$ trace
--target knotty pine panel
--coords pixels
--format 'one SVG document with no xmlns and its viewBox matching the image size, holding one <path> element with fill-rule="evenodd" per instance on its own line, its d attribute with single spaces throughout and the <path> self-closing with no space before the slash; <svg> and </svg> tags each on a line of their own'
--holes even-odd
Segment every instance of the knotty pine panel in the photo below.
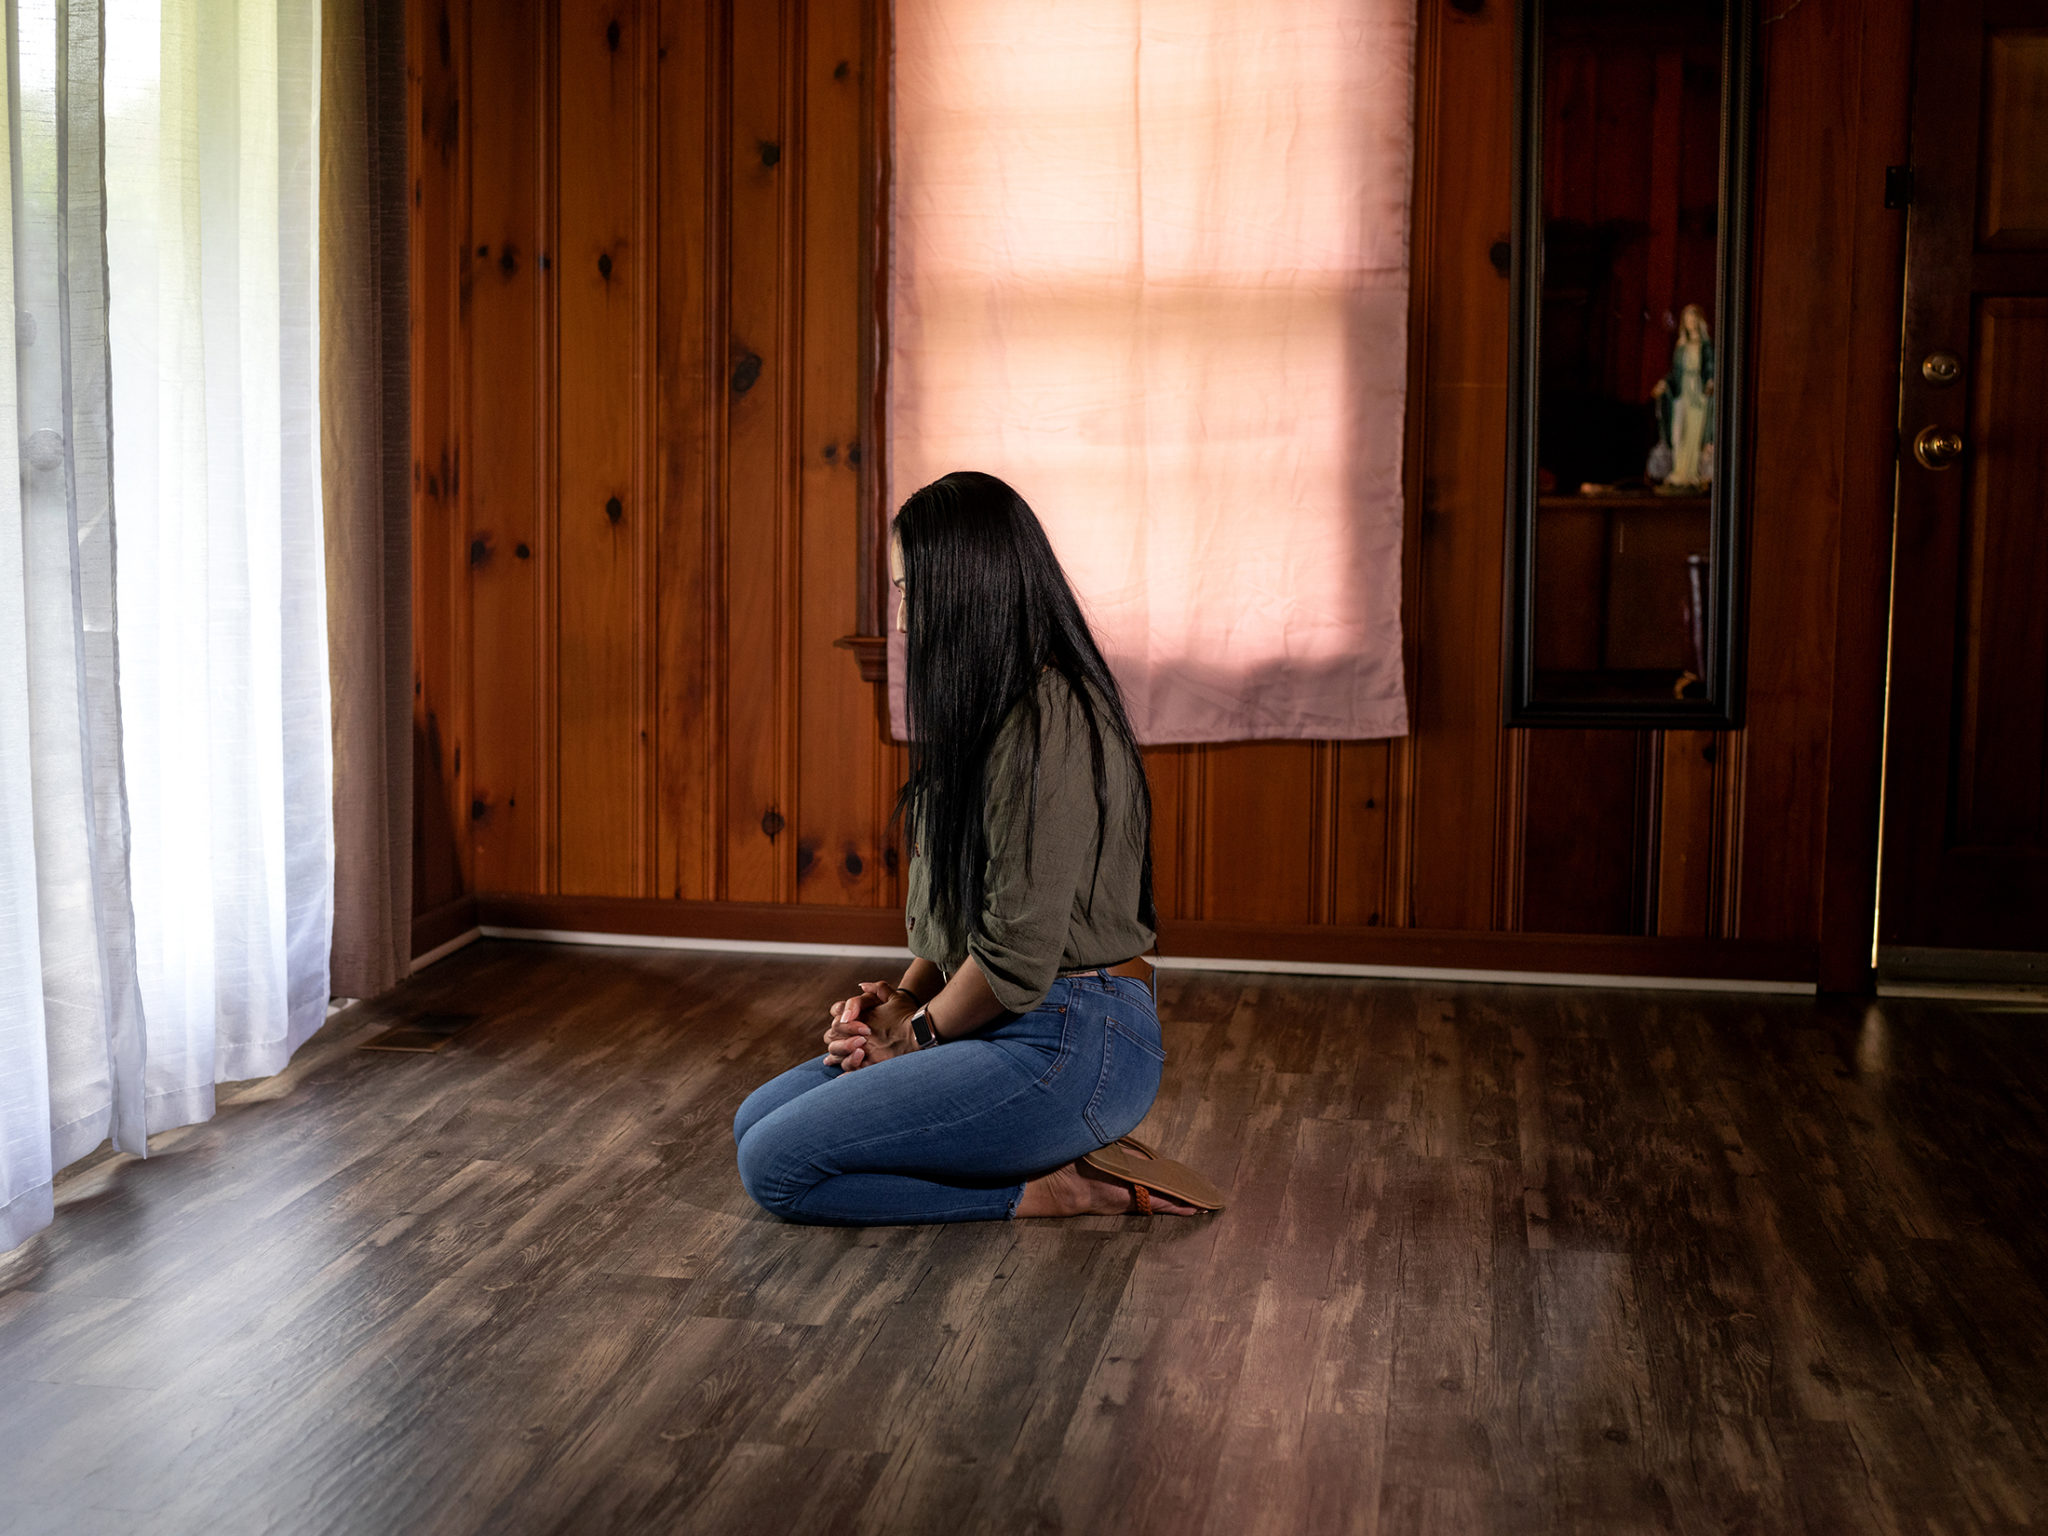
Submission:
<svg viewBox="0 0 2048 1536">
<path fill-rule="evenodd" d="M 1518 839 L 1521 873 L 1516 927 L 1526 931 L 1562 933 L 1643 933 L 1648 882 L 1648 842 L 1644 829 L 1648 749 L 1645 732 L 1558 729 L 1527 732 L 1524 744 L 1522 818 Z"/>
<path fill-rule="evenodd" d="M 805 724 L 795 741 L 796 785 L 791 830 L 795 837 L 795 895 L 799 901 L 872 905 L 880 898 L 887 872 L 875 817 L 883 763 L 873 751 L 849 755 L 843 746 L 876 730 L 874 701 L 846 683 L 850 656 L 833 642 L 858 628 L 858 585 L 848 556 L 859 547 L 861 467 L 861 279 L 863 34 L 859 4 L 836 0 L 804 7 L 796 148 L 790 175 L 800 178 L 801 248 L 797 365 L 800 522 L 794 556 L 797 714 Z"/>
<path fill-rule="evenodd" d="M 1335 821 L 1329 840 L 1331 872 L 1327 920 L 1343 926 L 1374 927 L 1387 923 L 1388 830 L 1395 744 L 1384 742 L 1345 742 L 1336 746 L 1335 787 L 1332 799 Z"/>
<path fill-rule="evenodd" d="M 467 288 L 459 253 L 467 241 L 462 206 L 462 53 L 467 11 L 461 0 L 430 0 L 409 8 L 407 26 L 412 58 L 408 81 L 413 213 L 410 231 L 413 461 L 415 911 L 431 911 L 473 889 L 473 851 L 465 746 L 468 738 L 472 640 L 467 570 L 468 538 L 460 491 L 459 399 L 470 373 L 460 352 Z"/>
<path fill-rule="evenodd" d="M 792 482 L 795 371 L 800 343 L 792 289 L 800 256 L 791 96 L 800 13 L 794 0 L 735 4 L 731 14 L 731 125 L 726 157 L 730 204 L 728 380 L 724 525 L 727 680 L 724 694 L 725 862 L 721 898 L 758 902 L 789 900 L 795 864 L 792 737 L 794 600 L 787 565 L 796 550 L 795 486 Z"/>
<path fill-rule="evenodd" d="M 471 814 L 476 884 L 490 890 L 531 888 L 545 876 L 548 779 L 541 725 L 551 709 L 546 687 L 543 588 L 547 393 L 542 369 L 547 315 L 538 162 L 543 142 L 539 114 L 545 109 L 543 0 L 495 0 L 495 22 L 467 28 L 470 92 L 468 237 L 460 250 L 467 304 L 462 353 L 474 403 L 476 381 L 489 381 L 483 408 L 468 413 L 466 440 L 468 571 L 474 632 L 491 640 L 472 665 Z"/>
<path fill-rule="evenodd" d="M 1409 408 L 1422 410 L 1419 504 L 1411 503 L 1406 536 L 1416 546 L 1418 565 L 1403 613 L 1415 659 L 1410 707 L 1412 768 L 1410 897 L 1404 923 L 1451 930 L 1494 927 L 1497 854 L 1494 840 L 1501 754 L 1500 695 L 1503 458 L 1506 427 L 1508 284 L 1488 253 L 1509 231 L 1513 24 L 1510 7 L 1490 6 L 1472 16 L 1445 6 L 1427 8 L 1423 90 L 1433 101 L 1428 157 L 1417 173 L 1415 259 L 1428 296 L 1420 322 L 1425 384 Z"/>
<path fill-rule="evenodd" d="M 1183 746 L 1151 747 L 1143 754 L 1152 803 L 1153 881 L 1157 911 L 1163 918 L 1195 914 L 1184 912 L 1181 898 L 1182 850 L 1186 840 L 1184 818 L 1188 797 L 1183 794 L 1185 759 L 1200 749 Z"/>
<path fill-rule="evenodd" d="M 1193 861 L 1198 869 L 1199 909 L 1188 915 L 1214 921 L 1255 921 L 1297 925 L 1325 919 L 1315 909 L 1313 885 L 1316 859 L 1316 744 L 1301 742 L 1255 742 L 1203 746 L 1201 810 L 1187 822 L 1199 840 Z"/>
<path fill-rule="evenodd" d="M 658 522 L 656 563 L 657 729 L 656 891 L 667 899 L 712 900 L 719 879 L 719 742 L 722 596 L 718 513 L 725 383 L 722 362 L 725 178 L 712 169 L 722 162 L 726 128 L 724 12 L 710 0 L 666 0 L 659 9 L 658 142 L 655 467 Z"/>
<path fill-rule="evenodd" d="M 1720 733 L 1670 730 L 1661 734 L 1661 778 L 1658 813 L 1655 931 L 1659 936 L 1701 938 L 1720 932 L 1715 919 L 1724 875 L 1716 855 L 1723 846 L 1721 809 L 1725 806 L 1725 741 Z"/>
<path fill-rule="evenodd" d="M 425 910 L 472 891 L 543 902 L 571 895 L 887 908 L 902 898 L 889 814 L 906 755 L 880 732 L 872 692 L 832 641 L 857 627 L 862 457 L 875 452 L 861 295 L 867 113 L 877 110 L 873 1 L 431 0 L 414 11 L 418 905 Z M 1608 735 L 1545 742 L 1498 724 L 1507 286 L 1491 255 L 1508 230 L 1512 8 L 1421 8 L 1404 612 L 1414 735 L 1393 743 L 1280 743 L 1150 750 L 1159 909 L 1189 934 L 1274 935 L 1277 954 L 1323 926 L 1341 947 L 1371 928 L 1437 955 L 1445 938 L 1568 922 L 1591 933 L 1667 935 L 1674 955 L 1740 935 L 1810 945 L 1820 936 L 1821 851 L 1849 873 L 1832 898 L 1851 942 L 1868 742 L 1837 758 L 1829 732 L 1876 709 L 1882 599 L 1841 604 L 1835 588 L 1881 540 L 1877 437 L 1891 383 L 1848 368 L 1837 340 L 1898 327 L 1882 241 L 1897 231 L 1832 164 L 1882 165 L 1905 102 L 1905 62 L 1874 0 L 1808 0 L 1766 29 L 1758 457 L 1749 728 L 1717 737 Z"/>
<path fill-rule="evenodd" d="M 1845 432 L 1856 382 L 1844 342 L 1873 317 L 1855 313 L 1851 282 L 1858 258 L 1859 210 L 1869 186 L 1844 173 L 1843 145 L 1855 144 L 1867 106 L 1858 99 L 1867 6 L 1836 0 L 1807 15 L 1803 6 L 1760 30 L 1764 75 L 1760 88 L 1765 122 L 1798 124 L 1797 132 L 1766 130 L 1759 135 L 1757 223 L 1763 234 L 1755 286 L 1753 472 L 1750 517 L 1748 689 L 1741 773 L 1729 783 L 1742 833 L 1734 934 L 1764 939 L 1811 936 L 1818 928 L 1824 866 L 1831 702 L 1836 679 L 1835 573 L 1844 518 Z M 1889 326 L 1896 369 L 1897 310 Z"/>
<path fill-rule="evenodd" d="M 649 662 L 643 600 L 653 513 L 638 468 L 643 301 L 651 276 L 650 252 L 640 236 L 641 64 L 652 0 L 614 0 L 606 5 L 564 4 L 559 19 L 558 233 L 559 461 L 554 526 L 557 573 L 557 879 L 564 894 L 640 895 L 646 861 L 644 804 L 650 754 L 641 668 Z"/>
</svg>

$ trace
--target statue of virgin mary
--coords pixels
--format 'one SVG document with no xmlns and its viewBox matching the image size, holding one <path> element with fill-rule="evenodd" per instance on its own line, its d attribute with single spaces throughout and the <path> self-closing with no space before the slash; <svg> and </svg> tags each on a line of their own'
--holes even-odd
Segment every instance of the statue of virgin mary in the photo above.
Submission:
<svg viewBox="0 0 2048 1536">
<path fill-rule="evenodd" d="M 1652 394 L 1659 411 L 1660 439 L 1651 456 L 1648 477 L 1670 492 L 1696 492 L 1712 480 L 1714 436 L 1713 403 L 1715 372 L 1714 348 L 1702 309 L 1688 303 L 1681 313 L 1670 373 L 1655 384 Z"/>
</svg>

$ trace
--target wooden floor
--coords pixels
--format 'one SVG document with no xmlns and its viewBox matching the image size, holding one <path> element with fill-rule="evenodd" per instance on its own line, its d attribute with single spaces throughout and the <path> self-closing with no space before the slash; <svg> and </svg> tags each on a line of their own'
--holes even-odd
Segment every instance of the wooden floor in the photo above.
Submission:
<svg viewBox="0 0 2048 1536">
<path fill-rule="evenodd" d="M 0 1264 L 0 1529 L 30 1533 L 813 1532 L 2015 1532 L 2048 1527 L 2048 1018 L 1944 1004 L 1833 1005 L 1799 1000 L 1179 974 L 1164 983 L 1168 1079 L 1147 1131 L 1221 1181 L 1234 1205 L 1208 1221 L 1133 1218 L 857 1231 L 788 1227 L 752 1208 L 735 1179 L 729 1120 L 745 1090 L 814 1048 L 822 1006 L 869 966 L 482 942 L 331 1023 L 285 1076 L 233 1090 L 213 1123 L 160 1137 L 149 1161 L 107 1157 L 60 1181 L 57 1225 Z M 439 1056 L 355 1049 L 393 1020 L 454 1011 L 478 1018 Z"/>
</svg>

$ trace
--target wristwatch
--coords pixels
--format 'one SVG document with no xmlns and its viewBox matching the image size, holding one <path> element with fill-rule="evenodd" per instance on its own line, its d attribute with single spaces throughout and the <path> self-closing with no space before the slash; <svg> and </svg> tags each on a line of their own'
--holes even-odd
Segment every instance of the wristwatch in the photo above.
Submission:
<svg viewBox="0 0 2048 1536">
<path fill-rule="evenodd" d="M 928 1005 L 920 1005 L 908 1020 L 917 1049 L 923 1049 L 945 1043 L 944 1038 L 936 1032 L 928 1016 Z"/>
</svg>

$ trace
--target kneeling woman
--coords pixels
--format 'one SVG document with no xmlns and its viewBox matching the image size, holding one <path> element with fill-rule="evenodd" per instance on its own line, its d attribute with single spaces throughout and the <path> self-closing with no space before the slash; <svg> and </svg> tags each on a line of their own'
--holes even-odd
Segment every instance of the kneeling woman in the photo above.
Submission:
<svg viewBox="0 0 2048 1536">
<path fill-rule="evenodd" d="M 912 495 L 894 520 L 890 560 L 906 637 L 911 770 L 900 807 L 911 846 L 907 920 L 912 963 L 897 983 L 875 981 L 831 1008 L 825 1053 L 769 1081 L 745 1101 L 734 1120 L 741 1180 L 761 1206 L 797 1222 L 892 1224 L 1140 1211 L 1187 1214 L 1221 1207 L 1213 1185 L 1129 1136 L 1154 1102 L 1165 1058 L 1146 956 L 1154 944 L 1149 792 L 1121 697 L 1037 518 L 1014 489 L 988 474 L 953 473 Z"/>
</svg>

